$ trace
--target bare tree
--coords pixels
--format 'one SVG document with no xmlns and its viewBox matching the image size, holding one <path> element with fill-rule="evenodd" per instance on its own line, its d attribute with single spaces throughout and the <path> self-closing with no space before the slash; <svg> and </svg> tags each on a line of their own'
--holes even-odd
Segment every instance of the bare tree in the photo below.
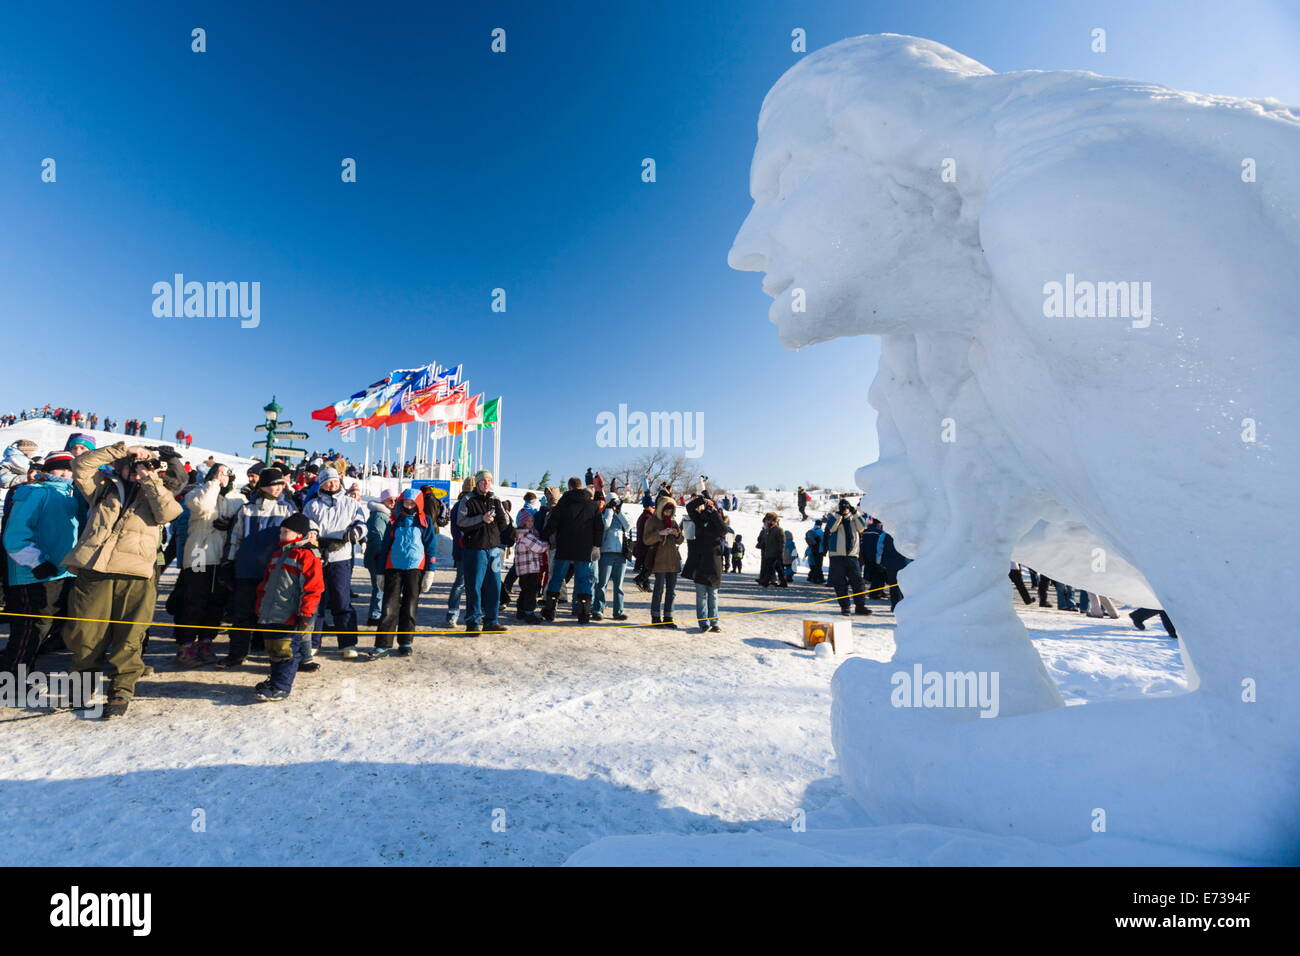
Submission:
<svg viewBox="0 0 1300 956">
<path fill-rule="evenodd" d="M 653 449 L 620 465 L 600 468 L 602 475 L 608 478 L 618 477 L 621 487 L 640 489 L 643 478 L 648 479 L 652 492 L 665 482 L 680 492 L 691 475 L 691 467 L 683 452 L 674 454 L 664 449 Z"/>
</svg>

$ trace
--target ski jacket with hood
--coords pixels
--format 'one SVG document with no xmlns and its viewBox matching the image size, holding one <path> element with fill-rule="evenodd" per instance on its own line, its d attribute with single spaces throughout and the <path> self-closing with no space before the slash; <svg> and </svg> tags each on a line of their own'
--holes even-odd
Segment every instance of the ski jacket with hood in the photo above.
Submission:
<svg viewBox="0 0 1300 956">
<path fill-rule="evenodd" d="M 376 560 L 376 567 L 379 571 L 396 570 L 433 570 L 436 564 L 437 546 L 437 534 L 434 523 L 424 511 L 425 496 L 416 489 L 408 488 L 402 494 L 395 505 Z M 407 511 L 404 504 L 408 501 L 414 502 L 414 511 Z"/>
<path fill-rule="evenodd" d="M 8 555 L 8 583 L 12 586 L 26 585 L 71 577 L 72 573 L 59 562 L 75 545 L 87 510 L 74 493 L 71 478 L 51 477 L 43 480 L 22 484 L 13 490 L 11 503 L 4 525 L 3 546 Z M 45 562 L 58 566 L 57 573 L 47 578 L 36 578 L 33 570 Z"/>
</svg>

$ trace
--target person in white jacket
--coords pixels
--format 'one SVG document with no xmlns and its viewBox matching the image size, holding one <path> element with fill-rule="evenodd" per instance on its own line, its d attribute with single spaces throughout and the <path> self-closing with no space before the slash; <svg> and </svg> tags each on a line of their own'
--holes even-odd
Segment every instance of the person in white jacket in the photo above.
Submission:
<svg viewBox="0 0 1300 956">
<path fill-rule="evenodd" d="M 341 477 L 334 468 L 326 467 L 319 472 L 318 493 L 305 504 L 303 513 L 318 524 L 321 550 L 325 563 L 326 600 L 334 629 L 346 632 L 337 635 L 342 658 L 357 659 L 357 616 L 351 599 L 352 569 L 352 545 L 364 542 L 366 535 L 366 512 L 363 503 L 344 494 Z"/>
<path fill-rule="evenodd" d="M 234 518 L 246 501 L 234 488 L 234 473 L 227 465 L 216 464 L 208 471 L 204 481 L 186 494 L 183 504 L 189 516 L 183 552 L 179 557 L 180 572 L 176 586 L 179 592 L 174 634 L 178 645 L 176 661 L 182 667 L 197 666 L 214 660 L 213 641 L 230 597 L 232 582 L 229 575 L 220 572 Z"/>
</svg>

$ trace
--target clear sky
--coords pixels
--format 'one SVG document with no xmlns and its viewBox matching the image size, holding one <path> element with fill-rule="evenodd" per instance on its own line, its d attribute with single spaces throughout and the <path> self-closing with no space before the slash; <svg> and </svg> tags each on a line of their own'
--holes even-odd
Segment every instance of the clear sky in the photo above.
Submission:
<svg viewBox="0 0 1300 956">
<path fill-rule="evenodd" d="M 704 471 L 726 485 L 850 484 L 854 468 L 875 459 L 874 417 L 865 401 L 878 350 L 870 337 L 785 352 L 769 323 L 759 275 L 729 271 L 724 257 L 750 203 L 746 190 L 758 108 L 769 86 L 796 61 L 789 32 L 805 28 L 810 51 L 857 33 L 904 32 L 941 41 L 997 70 L 1086 69 L 1206 92 L 1300 101 L 1300 13 L 1295 2 L 779 2 L 772 0 L 688 2 L 280 3 L 276 2 L 6 4 L 0 15 L 0 281 L 4 334 L 0 412 L 53 402 L 122 418 L 168 415 L 168 432 L 183 425 L 201 445 L 244 454 L 273 392 L 295 423 L 398 367 L 463 362 L 474 390 L 505 397 L 503 478 L 528 482 L 618 462 L 636 452 L 596 447 L 596 415 L 626 402 L 630 409 L 704 413 Z M 245 330 L 235 318 L 154 318 L 152 286 L 180 271 L 189 279 L 261 282 L 261 325 Z M 1090 52 L 1090 30 L 1107 29 L 1108 52 Z M 507 29 L 507 53 L 489 51 L 492 28 Z M 191 28 L 207 30 L 207 53 L 191 53 Z M 357 159 L 358 182 L 340 181 L 342 158 Z M 57 183 L 40 182 L 43 158 L 57 160 Z M 493 288 L 507 289 L 507 312 L 490 312 Z M 641 182 L 642 158 L 656 159 L 658 182 Z M 309 447 L 338 444 L 313 422 Z"/>
</svg>

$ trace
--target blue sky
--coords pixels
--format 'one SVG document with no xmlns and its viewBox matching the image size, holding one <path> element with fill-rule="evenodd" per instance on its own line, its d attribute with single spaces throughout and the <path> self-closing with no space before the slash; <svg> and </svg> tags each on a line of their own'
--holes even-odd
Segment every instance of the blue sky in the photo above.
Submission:
<svg viewBox="0 0 1300 956">
<path fill-rule="evenodd" d="M 463 362 L 475 391 L 505 396 L 503 478 L 524 481 L 618 462 L 636 452 L 596 447 L 596 414 L 618 407 L 705 413 L 704 471 L 728 485 L 850 484 L 855 467 L 875 459 L 874 419 L 865 401 L 878 350 L 869 337 L 788 352 L 778 345 L 757 274 L 729 271 L 725 253 L 749 206 L 747 182 L 758 108 L 768 87 L 795 62 L 789 31 L 804 27 L 811 50 L 861 32 L 913 33 L 943 42 L 997 70 L 1086 69 L 1200 91 L 1300 101 L 1300 14 L 1295 3 L 735 2 L 606 2 L 438 4 L 124 3 L 8 6 L 0 16 L 0 274 L 6 346 L 0 412 L 51 401 L 123 418 L 165 415 L 205 446 L 246 453 L 263 404 L 275 393 L 294 422 L 401 366 Z M 189 279 L 261 282 L 261 326 L 243 330 L 236 319 L 154 318 L 150 287 L 179 271 Z M 1089 30 L 1107 29 L 1109 52 L 1090 52 Z M 357 158 L 358 183 L 340 182 L 341 158 Z M 508 53 L 491 54 L 489 32 L 507 29 Z M 190 30 L 206 28 L 208 53 L 190 52 Z M 57 159 L 58 183 L 40 182 L 40 161 Z M 492 288 L 507 289 L 508 312 L 490 312 Z M 641 183 L 640 161 L 655 157 L 659 181 Z M 308 446 L 338 444 L 313 422 Z"/>
</svg>

